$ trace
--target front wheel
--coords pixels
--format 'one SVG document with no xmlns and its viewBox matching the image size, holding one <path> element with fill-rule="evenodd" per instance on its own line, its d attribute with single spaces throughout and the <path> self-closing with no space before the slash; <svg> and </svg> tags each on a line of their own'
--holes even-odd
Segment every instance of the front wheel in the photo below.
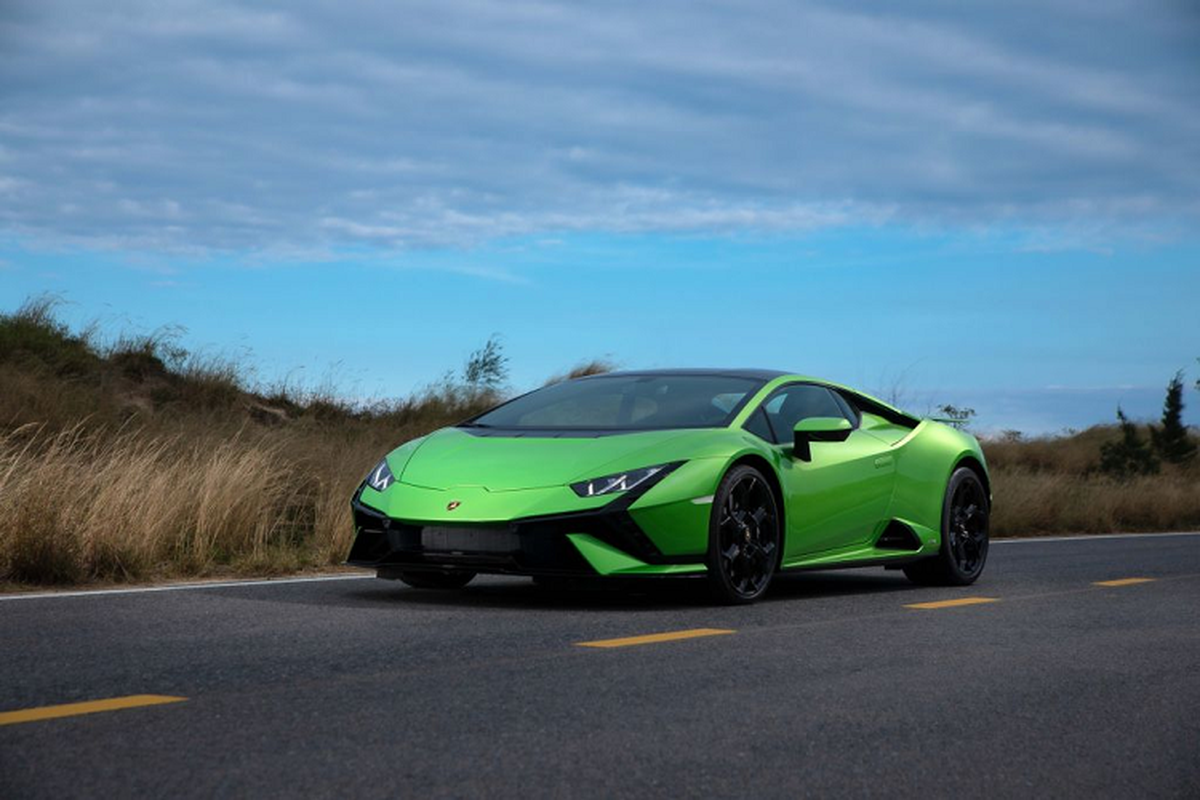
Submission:
<svg viewBox="0 0 1200 800">
<path fill-rule="evenodd" d="M 745 604 L 755 601 L 765 593 L 776 571 L 781 546 L 780 519 L 774 492 L 761 472 L 751 466 L 741 465 L 726 474 L 714 496 L 710 525 L 707 563 L 710 583 L 717 599 L 728 604 Z"/>
<path fill-rule="evenodd" d="M 964 467 L 954 471 L 947 486 L 943 509 L 941 546 L 938 555 L 903 567 L 906 575 L 913 582 L 923 585 L 966 586 L 975 582 L 983 571 L 989 544 L 989 506 L 987 494 L 977 473 Z"/>
<path fill-rule="evenodd" d="M 475 577 L 476 573 L 468 571 L 455 570 L 451 571 L 403 571 L 393 574 L 396 578 L 411 587 L 421 589 L 446 590 L 456 590 L 464 587 Z"/>
</svg>

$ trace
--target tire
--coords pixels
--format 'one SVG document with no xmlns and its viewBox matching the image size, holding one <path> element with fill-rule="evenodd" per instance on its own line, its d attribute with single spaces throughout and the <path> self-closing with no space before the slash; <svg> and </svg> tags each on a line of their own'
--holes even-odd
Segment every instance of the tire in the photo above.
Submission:
<svg viewBox="0 0 1200 800">
<path fill-rule="evenodd" d="M 455 590 L 464 588 L 477 574 L 469 571 L 453 570 L 455 571 L 405 571 L 396 573 L 395 577 L 410 587 L 421 589 L 440 590 Z"/>
<path fill-rule="evenodd" d="M 962 467 L 954 471 L 947 485 L 943 506 L 940 549 L 938 555 L 903 567 L 905 574 L 911 581 L 920 585 L 965 586 L 974 583 L 982 573 L 988 553 L 990 510 L 986 491 L 977 473 L 970 468 Z"/>
<path fill-rule="evenodd" d="M 771 486 L 761 472 L 753 467 L 742 465 L 731 469 L 723 478 L 714 496 L 709 526 L 708 577 L 713 594 L 719 602 L 727 604 L 747 604 L 763 597 L 779 565 L 782 540 L 779 509 Z"/>
</svg>

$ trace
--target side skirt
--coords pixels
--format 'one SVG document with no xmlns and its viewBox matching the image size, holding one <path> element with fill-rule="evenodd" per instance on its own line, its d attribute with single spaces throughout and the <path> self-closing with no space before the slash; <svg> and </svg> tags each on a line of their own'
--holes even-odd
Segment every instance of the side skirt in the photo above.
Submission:
<svg viewBox="0 0 1200 800">
<path fill-rule="evenodd" d="M 940 532 L 906 520 L 892 519 L 887 522 L 875 536 L 872 544 L 864 544 L 802 555 L 780 566 L 780 572 L 838 569 L 881 566 L 895 568 L 936 555 L 940 548 Z"/>
<path fill-rule="evenodd" d="M 927 553 L 923 555 L 895 556 L 813 564 L 800 564 L 782 567 L 779 571 L 783 573 L 793 573 L 876 567 L 884 567 L 888 569 L 898 569 L 905 565 L 920 561 L 930 557 Z"/>
</svg>

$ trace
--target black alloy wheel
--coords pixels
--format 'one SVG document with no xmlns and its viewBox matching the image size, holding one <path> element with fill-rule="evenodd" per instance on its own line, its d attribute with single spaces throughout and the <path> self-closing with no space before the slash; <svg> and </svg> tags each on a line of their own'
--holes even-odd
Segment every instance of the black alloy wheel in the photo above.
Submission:
<svg viewBox="0 0 1200 800">
<path fill-rule="evenodd" d="M 988 503 L 981 484 L 976 478 L 960 481 L 956 488 L 951 502 L 949 526 L 950 548 L 960 575 L 977 576 L 982 570 L 988 547 Z"/>
<path fill-rule="evenodd" d="M 710 545 L 708 563 L 710 581 L 717 596 L 723 603 L 740 604 L 753 602 L 765 593 L 775 573 L 779 560 L 781 540 L 778 508 L 774 492 L 764 476 L 755 468 L 743 465 L 736 467 L 725 476 L 714 497 L 710 526 Z"/>
<path fill-rule="evenodd" d="M 942 544 L 938 555 L 906 566 L 903 571 L 913 582 L 924 585 L 951 585 L 964 586 L 974 583 L 982 573 L 987 557 L 989 541 L 989 500 L 984 486 L 977 473 L 970 468 L 960 467 L 952 475 L 947 487 L 943 509 Z"/>
</svg>

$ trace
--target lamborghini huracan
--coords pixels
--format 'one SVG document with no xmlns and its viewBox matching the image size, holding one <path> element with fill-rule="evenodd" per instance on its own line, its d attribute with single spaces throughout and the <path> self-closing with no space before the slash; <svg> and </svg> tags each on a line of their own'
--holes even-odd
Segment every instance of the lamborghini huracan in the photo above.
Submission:
<svg viewBox="0 0 1200 800">
<path fill-rule="evenodd" d="M 525 575 L 546 583 L 590 578 L 690 576 L 706 578 L 720 602 L 745 603 L 760 599 L 778 572 L 872 566 L 899 569 L 919 584 L 968 585 L 981 575 L 987 556 L 991 491 L 985 458 L 975 437 L 947 424 L 910 415 L 863 393 L 827 381 L 770 370 L 693 370 L 617 371 L 553 384 L 509 400 L 469 420 L 405 443 L 387 455 L 369 474 L 351 498 L 356 534 L 347 562 L 419 588 L 452 589 L 464 586 L 478 573 Z"/>
</svg>

